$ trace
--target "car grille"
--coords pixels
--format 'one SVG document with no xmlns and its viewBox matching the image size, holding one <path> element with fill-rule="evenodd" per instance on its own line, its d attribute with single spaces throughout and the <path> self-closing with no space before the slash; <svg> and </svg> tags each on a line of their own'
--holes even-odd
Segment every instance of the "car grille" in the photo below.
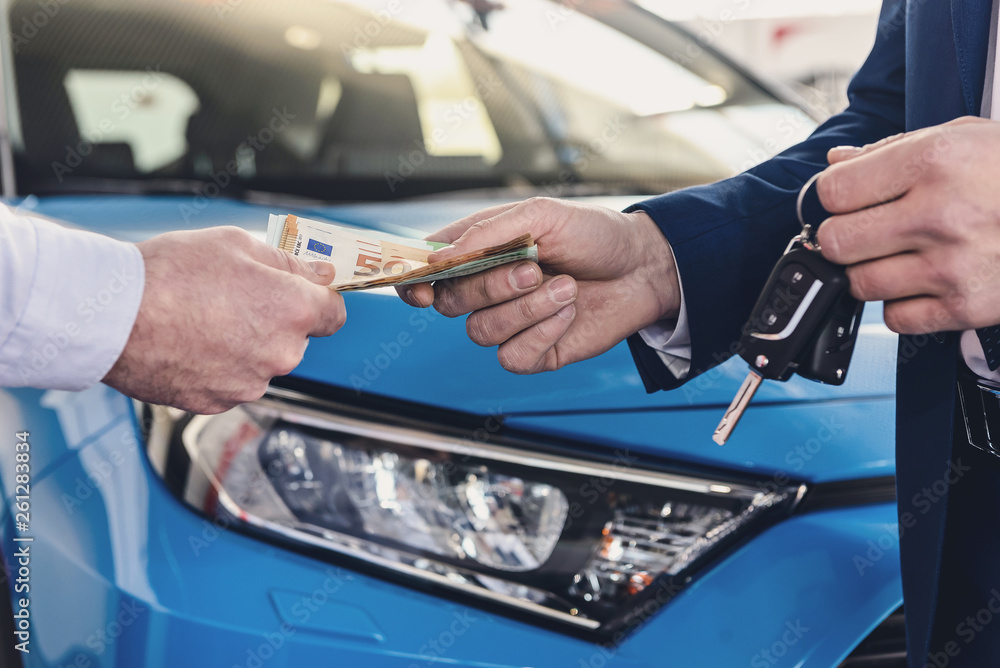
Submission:
<svg viewBox="0 0 1000 668">
<path fill-rule="evenodd" d="M 851 654 L 840 666 L 840 668 L 906 668 L 907 664 L 903 607 L 900 607 L 886 618 Z"/>
</svg>

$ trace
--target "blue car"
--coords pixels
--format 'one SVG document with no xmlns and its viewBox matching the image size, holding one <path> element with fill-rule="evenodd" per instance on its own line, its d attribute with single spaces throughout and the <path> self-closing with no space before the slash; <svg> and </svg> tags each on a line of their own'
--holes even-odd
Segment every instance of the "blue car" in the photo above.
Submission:
<svg viewBox="0 0 1000 668">
<path fill-rule="evenodd" d="M 869 307 L 847 382 L 836 388 L 800 380 L 765 384 L 730 443 L 718 448 L 710 436 L 747 370 L 732 359 L 670 393 L 646 394 L 625 346 L 554 373 L 520 377 L 502 370 L 493 351 L 469 342 L 463 322 L 405 305 L 390 289 L 347 294 L 348 323 L 334 337 L 312 341 L 301 364 L 259 400 L 211 417 L 134 401 L 101 384 L 82 392 L 1 389 L 0 538 L 8 595 L 0 606 L 2 665 L 67 668 L 328 666 L 625 667 L 905 666 L 894 486 L 893 424 L 896 339 Z M 566 197 L 619 209 L 652 194 L 727 177 L 798 141 L 816 126 L 807 105 L 719 55 L 713 33 L 688 35 L 642 4 L 621 1 L 472 0 L 10 0 L 3 5 L 0 171 L 5 203 L 19 211 L 136 242 L 169 230 L 236 225 L 263 239 L 269 213 L 284 213 L 418 238 L 483 207 L 533 196 Z M 39 341 L 24 364 L 57 364 L 62 338 Z M 113 296 L 101 292 L 66 317 L 81 320 Z"/>
</svg>

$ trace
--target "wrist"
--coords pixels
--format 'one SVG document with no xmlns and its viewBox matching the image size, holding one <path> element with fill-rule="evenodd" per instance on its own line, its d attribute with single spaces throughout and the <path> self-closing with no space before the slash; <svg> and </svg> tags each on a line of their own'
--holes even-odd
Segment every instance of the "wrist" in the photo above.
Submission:
<svg viewBox="0 0 1000 668">
<path fill-rule="evenodd" d="M 156 270 L 149 265 L 149 258 L 146 248 L 148 242 L 141 242 L 134 245 L 141 259 L 143 268 L 141 295 L 131 327 L 122 347 L 118 357 L 101 380 L 105 384 L 124 393 L 130 389 L 133 382 L 131 367 L 131 359 L 136 348 L 141 346 L 136 342 L 143 334 L 145 328 L 141 323 L 148 313 L 150 300 L 152 296 L 148 286 Z"/>
<path fill-rule="evenodd" d="M 637 245 L 636 254 L 637 262 L 634 274 L 638 283 L 637 294 L 641 296 L 640 322 L 637 331 L 662 320 L 674 320 L 678 317 L 681 301 L 680 287 L 675 259 L 669 243 L 660 229 L 649 215 L 643 211 L 635 211 L 628 214 L 636 232 L 635 236 Z"/>
</svg>

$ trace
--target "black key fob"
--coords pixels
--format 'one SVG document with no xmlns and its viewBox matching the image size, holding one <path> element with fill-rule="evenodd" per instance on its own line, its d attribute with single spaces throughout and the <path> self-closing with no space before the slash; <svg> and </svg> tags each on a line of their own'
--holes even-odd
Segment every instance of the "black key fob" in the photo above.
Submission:
<svg viewBox="0 0 1000 668">
<path fill-rule="evenodd" d="M 814 363 L 810 367 L 815 380 L 837 375 L 835 370 L 828 370 L 830 358 L 814 353 L 827 343 L 828 336 L 822 336 L 831 326 L 835 336 L 840 330 L 827 324 L 834 321 L 833 314 L 847 308 L 849 282 L 843 267 L 826 260 L 818 251 L 807 247 L 807 242 L 798 239 L 778 261 L 742 332 L 740 355 L 762 378 L 784 381 L 799 369 L 802 360 L 809 359 Z M 830 348 L 839 350 L 840 346 L 831 344 Z M 847 375 L 845 365 L 841 375 Z"/>
</svg>

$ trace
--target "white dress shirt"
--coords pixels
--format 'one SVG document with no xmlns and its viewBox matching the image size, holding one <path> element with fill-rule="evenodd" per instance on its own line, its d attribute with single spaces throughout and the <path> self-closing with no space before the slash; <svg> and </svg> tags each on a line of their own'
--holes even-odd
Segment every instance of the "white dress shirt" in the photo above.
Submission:
<svg viewBox="0 0 1000 668">
<path fill-rule="evenodd" d="M 677 274 L 681 295 L 680 311 L 676 321 L 670 320 L 659 321 L 639 332 L 644 342 L 656 351 L 663 362 L 677 379 L 682 379 L 690 372 L 691 346 L 683 287 Z M 1000 59 L 996 58 L 998 27 L 998 15 L 995 7 L 993 19 L 991 42 L 987 66 L 988 71 L 982 113 L 983 117 L 994 118 L 994 109 L 1000 114 Z M 980 377 L 1000 383 L 1000 369 L 990 372 L 979 337 L 974 330 L 963 331 L 960 341 L 961 352 L 968 367 Z"/>
<path fill-rule="evenodd" d="M 44 389 L 82 390 L 100 381 L 118 359 L 130 335 L 142 298 L 145 280 L 143 257 L 136 246 L 93 233 L 66 228 L 38 218 L 19 215 L 0 204 L 0 387 L 34 387 Z"/>
</svg>

